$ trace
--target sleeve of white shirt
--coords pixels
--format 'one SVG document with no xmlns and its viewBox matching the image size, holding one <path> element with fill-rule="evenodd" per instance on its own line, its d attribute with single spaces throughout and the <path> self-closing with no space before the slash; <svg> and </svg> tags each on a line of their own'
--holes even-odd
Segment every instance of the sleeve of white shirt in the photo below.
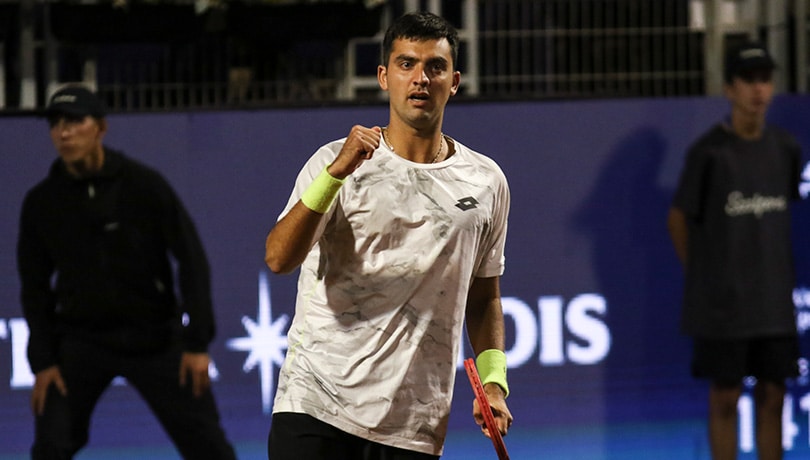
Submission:
<svg viewBox="0 0 810 460">
<path fill-rule="evenodd" d="M 493 161 L 494 171 L 498 179 L 494 181 L 495 193 L 493 204 L 493 217 L 488 236 L 483 247 L 484 253 L 479 267 L 474 276 L 483 278 L 503 275 L 505 267 L 505 246 L 511 197 L 507 180 L 501 169 Z"/>
</svg>

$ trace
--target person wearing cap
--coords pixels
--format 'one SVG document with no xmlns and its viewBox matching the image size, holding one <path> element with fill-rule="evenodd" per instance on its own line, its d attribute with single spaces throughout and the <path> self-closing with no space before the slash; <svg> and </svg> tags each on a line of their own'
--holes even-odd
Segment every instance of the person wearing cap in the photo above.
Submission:
<svg viewBox="0 0 810 460">
<path fill-rule="evenodd" d="M 755 377 L 753 392 L 756 414 L 756 443 L 760 459 L 782 459 L 781 419 L 787 379 L 798 375 L 799 347 L 792 294 L 795 285 L 792 255 L 790 202 L 798 198 L 801 154 L 797 141 L 787 132 L 766 122 L 766 113 L 774 95 L 773 73 L 776 65 L 765 47 L 757 43 L 746 43 L 727 52 L 724 93 L 730 104 L 730 115 L 712 127 L 690 146 L 668 217 L 668 229 L 677 254 L 686 270 L 681 329 L 693 339 L 692 375 L 709 381 L 708 432 L 713 459 L 737 459 L 737 404 L 743 390 L 744 377 Z"/>
<path fill-rule="evenodd" d="M 30 402 L 35 416 L 35 437 L 31 452 L 32 459 L 69 459 L 87 443 L 91 415 L 97 401 L 116 376 L 123 376 L 145 399 L 184 458 L 233 459 L 235 454 L 222 428 L 208 377 L 209 357 L 207 349 L 215 334 L 208 262 L 194 224 L 171 186 L 158 172 L 102 144 L 107 128 L 103 103 L 93 92 L 83 86 L 67 86 L 53 94 L 46 110 L 51 139 L 58 155 L 47 176 L 26 194 L 22 207 L 17 251 L 23 312 L 30 331 L 27 356 L 36 378 Z M 181 299 L 174 295 L 176 283 Z"/>
</svg>

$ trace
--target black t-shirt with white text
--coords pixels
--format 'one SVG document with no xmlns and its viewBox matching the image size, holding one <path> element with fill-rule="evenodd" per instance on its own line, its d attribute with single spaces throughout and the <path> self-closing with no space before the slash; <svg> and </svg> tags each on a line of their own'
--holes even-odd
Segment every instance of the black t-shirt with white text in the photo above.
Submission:
<svg viewBox="0 0 810 460">
<path fill-rule="evenodd" d="M 795 284 L 790 232 L 791 222 L 789 202 L 797 198 L 800 173 L 800 148 L 790 133 L 768 125 L 759 140 L 750 141 L 741 139 L 722 124 L 718 124 L 697 140 L 689 150 L 672 206 L 683 210 L 689 224 L 688 256 L 682 327 L 685 334 L 706 338 L 741 338 L 796 334 L 795 310 L 791 295 Z"/>
</svg>

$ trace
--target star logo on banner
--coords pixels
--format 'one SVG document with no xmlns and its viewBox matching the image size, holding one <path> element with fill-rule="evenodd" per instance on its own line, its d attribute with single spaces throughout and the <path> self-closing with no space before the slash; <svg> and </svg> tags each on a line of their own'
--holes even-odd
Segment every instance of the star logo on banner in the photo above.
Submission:
<svg viewBox="0 0 810 460">
<path fill-rule="evenodd" d="M 250 351 L 243 365 L 243 369 L 247 374 L 257 366 L 259 367 L 262 398 L 262 407 L 263 413 L 270 413 L 271 407 L 271 395 L 274 384 L 273 377 L 273 365 L 281 366 L 284 358 L 284 351 L 287 347 L 287 338 L 284 332 L 289 320 L 288 315 L 282 315 L 274 321 L 271 320 L 270 286 L 265 272 L 261 272 L 259 276 L 259 297 L 258 318 L 256 322 L 247 316 L 242 316 L 242 323 L 249 336 L 229 339 L 226 346 L 233 350 Z"/>
</svg>

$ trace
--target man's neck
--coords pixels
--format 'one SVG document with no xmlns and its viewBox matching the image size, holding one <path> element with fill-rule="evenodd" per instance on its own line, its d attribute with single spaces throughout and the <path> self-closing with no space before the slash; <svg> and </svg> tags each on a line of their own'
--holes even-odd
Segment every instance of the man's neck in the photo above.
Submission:
<svg viewBox="0 0 810 460">
<path fill-rule="evenodd" d="M 446 158 L 448 147 L 444 145 L 444 140 L 440 128 L 440 124 L 429 130 L 424 130 L 420 131 L 412 127 L 402 124 L 398 125 L 393 121 L 383 131 L 383 141 L 398 155 L 409 160 L 425 163 L 429 163 L 438 160 L 438 157 Z"/>
<path fill-rule="evenodd" d="M 741 138 L 747 140 L 756 140 L 761 138 L 765 124 L 765 119 L 764 115 L 754 115 L 744 114 L 737 112 L 733 112 L 731 118 L 731 128 L 734 133 Z"/>
<path fill-rule="evenodd" d="M 75 177 L 81 178 L 93 175 L 99 172 L 103 167 L 105 156 L 103 147 L 99 146 L 92 154 L 78 161 L 68 163 L 66 161 L 65 166 L 69 174 Z"/>
</svg>

